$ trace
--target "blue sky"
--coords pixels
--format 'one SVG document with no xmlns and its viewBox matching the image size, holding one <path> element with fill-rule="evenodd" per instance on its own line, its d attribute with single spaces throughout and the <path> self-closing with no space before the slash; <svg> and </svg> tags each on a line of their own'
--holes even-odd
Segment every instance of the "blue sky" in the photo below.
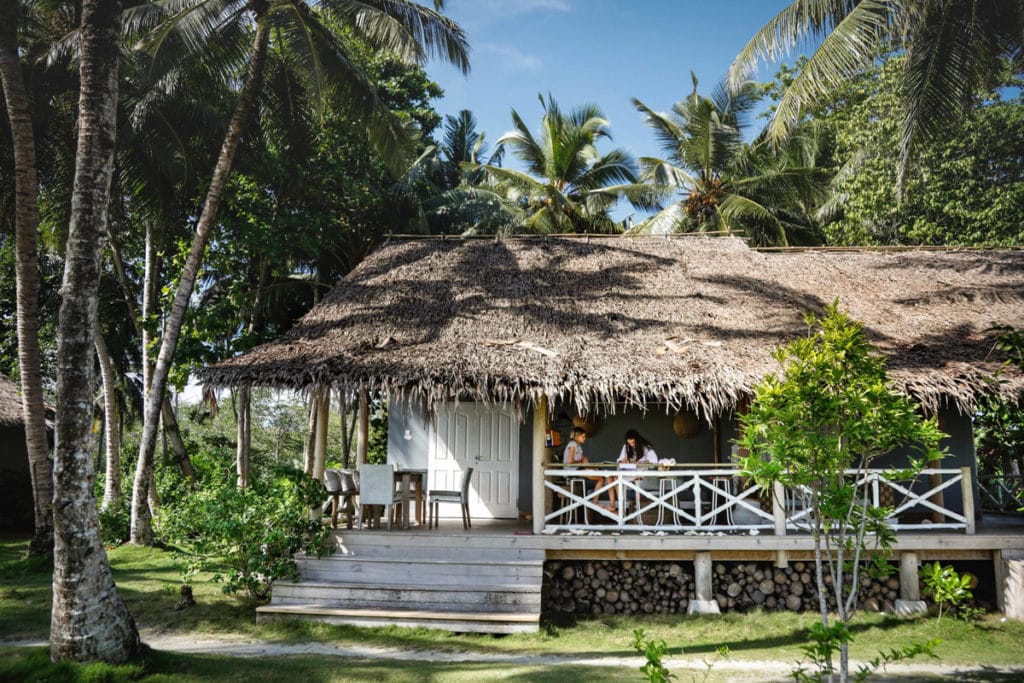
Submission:
<svg viewBox="0 0 1024 683">
<path fill-rule="evenodd" d="M 510 110 L 515 108 L 532 129 L 537 129 L 542 111 L 536 95 L 550 93 L 564 110 L 590 101 L 600 106 L 611 123 L 613 141 L 600 144 L 601 151 L 623 146 L 637 156 L 659 155 L 655 140 L 630 101 L 634 96 L 656 111 L 665 111 L 692 91 L 691 70 L 700 78 L 702 92 L 708 92 L 725 74 L 733 58 L 751 36 L 791 0 L 720 0 L 713 2 L 694 0 L 446 0 L 444 11 L 467 30 L 471 46 L 471 73 L 467 76 L 440 64 L 428 64 L 428 74 L 444 88 L 445 96 L 435 103 L 440 114 L 453 114 L 464 108 L 473 111 L 490 144 L 511 128 Z M 776 69 L 764 68 L 757 77 L 767 80 Z"/>
</svg>

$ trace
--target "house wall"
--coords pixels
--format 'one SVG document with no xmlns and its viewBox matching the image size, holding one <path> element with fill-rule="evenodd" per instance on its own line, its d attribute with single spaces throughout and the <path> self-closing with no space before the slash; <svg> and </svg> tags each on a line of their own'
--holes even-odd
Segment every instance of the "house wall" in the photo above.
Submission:
<svg viewBox="0 0 1024 683">
<path fill-rule="evenodd" d="M 31 482 L 25 439 L 24 430 L 20 427 L 0 427 L 0 530 L 7 532 L 31 532 L 34 527 L 34 512 Z"/>
<path fill-rule="evenodd" d="M 430 419 L 425 407 L 407 402 L 391 401 L 389 405 L 388 416 L 388 462 L 403 468 L 423 469 L 428 467 L 429 451 Z"/>
</svg>

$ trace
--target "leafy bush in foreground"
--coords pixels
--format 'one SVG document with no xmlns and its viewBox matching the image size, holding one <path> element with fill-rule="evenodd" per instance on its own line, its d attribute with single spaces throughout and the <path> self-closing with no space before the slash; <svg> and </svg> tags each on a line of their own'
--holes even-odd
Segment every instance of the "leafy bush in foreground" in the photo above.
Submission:
<svg viewBox="0 0 1024 683">
<path fill-rule="evenodd" d="M 251 598 L 267 600 L 273 580 L 298 578 L 298 570 L 292 556 L 299 551 L 318 556 L 329 554 L 330 529 L 321 523 L 318 515 L 311 519 L 310 509 L 319 508 L 326 496 L 324 486 L 299 470 L 289 467 L 279 467 L 269 474 L 252 480 L 246 489 L 238 489 L 233 473 L 225 473 L 173 501 L 167 501 L 158 518 L 158 532 L 163 539 L 178 546 L 185 561 L 184 577 L 186 583 L 199 571 L 213 571 L 215 581 L 223 581 L 226 594 L 244 589 Z"/>
</svg>

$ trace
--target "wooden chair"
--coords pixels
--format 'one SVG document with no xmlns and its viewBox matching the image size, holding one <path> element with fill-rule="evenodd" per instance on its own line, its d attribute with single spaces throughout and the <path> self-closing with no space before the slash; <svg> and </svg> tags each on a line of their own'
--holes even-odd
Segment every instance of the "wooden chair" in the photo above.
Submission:
<svg viewBox="0 0 1024 683">
<path fill-rule="evenodd" d="M 429 528 L 435 528 L 438 524 L 438 511 L 439 503 L 458 503 L 461 507 L 464 530 L 471 528 L 468 493 L 472 475 L 474 468 L 470 467 L 465 472 L 460 490 L 428 490 L 428 503 L 430 510 Z"/>
<path fill-rule="evenodd" d="M 366 507 L 378 505 L 384 507 L 384 512 L 387 528 L 390 532 L 392 513 L 395 505 L 400 505 L 402 501 L 402 493 L 395 488 L 394 469 L 392 465 L 382 465 L 360 464 L 359 469 L 359 498 L 360 502 L 359 525 L 360 530 L 366 517 Z"/>
<path fill-rule="evenodd" d="M 325 484 L 329 497 L 328 503 L 331 507 L 331 522 L 332 528 L 336 528 L 339 514 L 343 508 L 346 513 L 348 529 L 352 527 L 353 512 L 355 508 L 355 500 L 360 493 L 355 481 L 354 473 L 349 470 L 337 469 L 329 469 L 325 471 Z"/>
</svg>

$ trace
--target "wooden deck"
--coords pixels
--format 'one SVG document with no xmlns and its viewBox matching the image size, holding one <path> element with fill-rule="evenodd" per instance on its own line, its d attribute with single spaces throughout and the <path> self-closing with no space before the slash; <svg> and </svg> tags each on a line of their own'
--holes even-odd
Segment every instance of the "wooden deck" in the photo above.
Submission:
<svg viewBox="0 0 1024 683">
<path fill-rule="evenodd" d="M 533 534 L 531 521 L 478 520 L 470 530 L 463 529 L 459 519 L 442 519 L 438 529 L 417 526 L 404 530 L 337 530 L 337 553 L 323 559 L 298 557 L 302 579 L 297 583 L 278 582 L 274 587 L 272 604 L 257 609 L 259 620 L 299 618 L 364 626 L 391 624 L 440 628 L 455 631 L 505 633 L 537 630 L 539 626 L 544 561 L 557 559 L 696 560 L 699 555 L 707 560 L 772 562 L 777 566 L 813 558 L 813 542 L 808 534 L 790 531 L 785 537 L 769 533 L 679 532 L 580 531 Z M 1024 515 L 990 515 L 978 521 L 975 535 L 938 528 L 899 532 L 893 557 L 910 556 L 918 561 L 987 560 L 1024 553 Z"/>
</svg>

